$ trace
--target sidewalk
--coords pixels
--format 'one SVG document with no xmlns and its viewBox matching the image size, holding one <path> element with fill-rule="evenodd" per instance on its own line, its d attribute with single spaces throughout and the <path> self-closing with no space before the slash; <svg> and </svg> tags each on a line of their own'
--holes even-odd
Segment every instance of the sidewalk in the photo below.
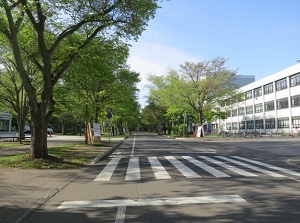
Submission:
<svg viewBox="0 0 300 223">
<path fill-rule="evenodd" d="M 26 216 L 33 210 L 46 201 L 86 171 L 86 168 L 66 170 L 44 170 L 28 169 L 24 170 L 20 169 L 6 169 L 0 168 L 0 180 L 1 184 L 0 191 L 0 223 L 9 223 L 22 222 L 22 219 Z M 84 141 L 84 136 L 54 136 L 48 139 L 48 147 L 50 147 Z M 4 149 L 0 149 L 0 157 L 5 156 L 28 152 L 29 148 L 29 145 L 24 145 L 19 147 Z"/>
</svg>

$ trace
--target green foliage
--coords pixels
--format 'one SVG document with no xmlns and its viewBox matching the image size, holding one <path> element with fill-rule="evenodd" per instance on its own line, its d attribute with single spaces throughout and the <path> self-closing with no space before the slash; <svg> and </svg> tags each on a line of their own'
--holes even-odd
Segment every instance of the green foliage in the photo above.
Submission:
<svg viewBox="0 0 300 223">
<path fill-rule="evenodd" d="M 236 75 L 236 71 L 226 68 L 225 65 L 226 60 L 222 58 L 218 57 L 209 61 L 204 60 L 197 63 L 187 62 L 179 66 L 182 68 L 178 71 L 174 70 L 169 71 L 166 76 L 150 76 L 149 80 L 151 83 L 149 100 L 153 101 L 154 103 L 167 109 L 171 108 L 170 112 L 174 114 L 177 112 L 182 114 L 183 112 L 192 114 L 198 116 L 198 121 L 201 125 L 204 120 L 211 121 L 218 111 L 213 109 L 215 109 L 219 99 L 225 95 L 236 95 L 235 88 L 237 87 L 232 83 Z"/>
</svg>

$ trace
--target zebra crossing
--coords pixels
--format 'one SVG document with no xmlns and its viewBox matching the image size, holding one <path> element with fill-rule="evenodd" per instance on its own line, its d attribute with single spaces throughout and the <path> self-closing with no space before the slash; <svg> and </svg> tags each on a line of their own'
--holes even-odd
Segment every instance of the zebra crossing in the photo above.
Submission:
<svg viewBox="0 0 300 223">
<path fill-rule="evenodd" d="M 123 167 L 119 167 L 124 169 L 124 161 L 126 164 L 126 170 L 125 181 L 137 181 L 142 179 L 141 169 L 144 168 L 149 167 L 153 173 L 154 177 L 158 180 L 172 179 L 172 178 L 167 169 L 172 168 L 181 173 L 182 176 L 189 179 L 193 179 L 205 177 L 207 175 L 213 176 L 217 178 L 227 178 L 239 175 L 246 177 L 258 177 L 262 174 L 277 178 L 291 177 L 292 176 L 300 177 L 300 173 L 295 171 L 258 161 L 238 156 L 224 157 L 226 156 L 199 156 L 195 157 L 187 156 L 164 156 L 162 157 L 150 156 L 143 159 L 142 166 L 140 165 L 141 157 L 133 157 L 129 158 L 119 157 L 115 157 L 110 160 L 96 177 L 93 181 L 110 181 L 121 162 L 123 162 Z M 206 175 L 199 174 L 200 171 L 205 171 Z"/>
</svg>

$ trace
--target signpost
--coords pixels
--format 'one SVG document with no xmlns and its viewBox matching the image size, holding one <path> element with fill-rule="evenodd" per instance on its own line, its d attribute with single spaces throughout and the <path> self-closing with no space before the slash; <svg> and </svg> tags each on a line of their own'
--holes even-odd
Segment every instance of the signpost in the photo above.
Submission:
<svg viewBox="0 0 300 223">
<path fill-rule="evenodd" d="M 106 116 L 109 121 L 109 142 L 110 142 L 111 128 L 110 124 L 110 120 L 112 117 L 112 113 L 111 115 L 112 111 L 112 108 L 108 107 L 107 110 L 107 115 Z"/>
</svg>

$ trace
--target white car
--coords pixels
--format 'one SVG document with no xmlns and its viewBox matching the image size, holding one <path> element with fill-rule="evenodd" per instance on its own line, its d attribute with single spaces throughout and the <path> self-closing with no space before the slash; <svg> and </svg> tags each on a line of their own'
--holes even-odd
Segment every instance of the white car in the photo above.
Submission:
<svg viewBox="0 0 300 223">
<path fill-rule="evenodd" d="M 24 133 L 30 133 L 30 126 L 29 125 L 25 125 L 24 128 Z"/>
</svg>

